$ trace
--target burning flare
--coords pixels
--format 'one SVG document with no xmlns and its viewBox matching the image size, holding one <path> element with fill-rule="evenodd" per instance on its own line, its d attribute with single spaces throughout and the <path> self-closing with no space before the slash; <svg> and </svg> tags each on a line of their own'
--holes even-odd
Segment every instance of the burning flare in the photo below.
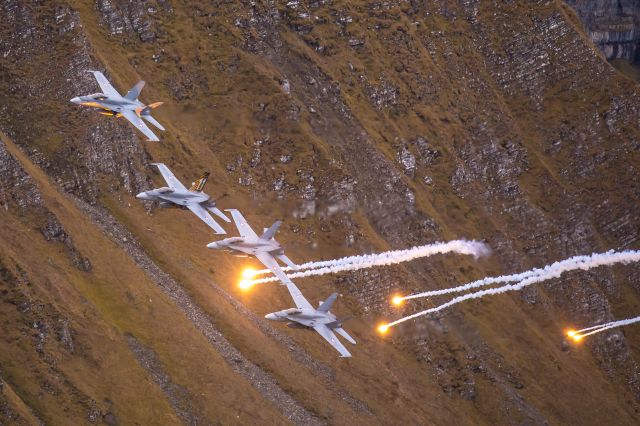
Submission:
<svg viewBox="0 0 640 426">
<path fill-rule="evenodd" d="M 250 283 L 252 282 L 248 280 L 241 280 L 239 283 L 239 288 L 242 290 L 246 291 L 250 289 L 254 284 Z"/>
<path fill-rule="evenodd" d="M 619 264 L 627 264 L 640 261 L 640 250 L 630 250 L 619 252 L 611 250 L 604 253 L 596 253 L 586 256 L 576 256 L 566 260 L 558 262 L 513 276 L 491 277 L 461 286 L 449 289 L 420 293 L 402 297 L 406 300 L 416 298 L 432 296 L 436 293 L 440 294 L 464 291 L 491 283 L 515 281 L 517 283 L 468 293 L 458 296 L 440 305 L 399 319 L 388 324 L 389 327 L 422 316 L 438 312 L 457 304 L 469 300 L 478 299 L 483 297 L 501 294 L 512 291 L 518 291 L 526 287 L 545 281 L 561 277 L 566 272 L 577 270 L 587 271 L 598 267 Z M 613 326 L 613 322 L 599 327 L 590 328 L 591 332 L 582 335 L 585 330 L 578 330 L 573 337 L 576 341 L 576 336 L 580 336 L 577 340 L 588 335 L 597 333 Z M 626 325 L 633 322 L 640 321 L 640 317 L 636 319 L 624 320 L 624 324 L 618 325 Z"/>
<path fill-rule="evenodd" d="M 404 303 L 405 299 L 401 296 L 397 295 L 399 296 L 394 296 L 392 299 L 392 304 L 395 306 L 400 306 Z"/>
<path fill-rule="evenodd" d="M 377 327 L 377 331 L 381 334 L 385 334 L 387 333 L 389 329 L 389 325 L 385 324 L 382 324 Z"/>
<path fill-rule="evenodd" d="M 257 272 L 255 269 L 251 268 L 245 268 L 242 273 L 242 277 L 247 280 L 249 280 L 253 278 L 257 273 Z"/>
<path fill-rule="evenodd" d="M 606 323 L 581 329 L 576 331 L 570 330 L 567 333 L 567 335 L 577 342 L 585 337 L 602 332 L 607 330 L 640 322 L 640 316 L 636 317 L 623 320 L 613 321 Z"/>
</svg>

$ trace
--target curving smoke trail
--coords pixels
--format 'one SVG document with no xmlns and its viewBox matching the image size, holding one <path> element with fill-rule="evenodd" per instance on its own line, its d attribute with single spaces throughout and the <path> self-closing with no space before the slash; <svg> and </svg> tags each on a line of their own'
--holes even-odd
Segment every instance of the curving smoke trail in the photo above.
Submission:
<svg viewBox="0 0 640 426">
<path fill-rule="evenodd" d="M 312 262 L 299 265 L 301 270 L 288 275 L 289 279 L 355 270 L 377 266 L 382 266 L 396 264 L 434 255 L 453 252 L 466 255 L 471 255 L 476 258 L 490 254 L 489 248 L 484 243 L 477 241 L 455 240 L 446 243 L 442 242 L 401 250 L 397 250 L 374 254 L 351 256 L 333 260 Z M 248 281 L 249 285 L 277 281 L 276 276 Z M 270 273 L 272 272 L 268 269 L 257 271 L 255 275 Z M 286 271 L 290 271 L 291 267 L 281 268 Z"/>
<path fill-rule="evenodd" d="M 572 337 L 577 340 L 587 336 L 599 333 L 606 330 L 623 326 L 629 325 L 635 323 L 640 322 L 640 316 L 632 318 L 623 320 L 615 321 L 595 326 L 582 329 L 575 332 Z M 589 331 L 586 334 L 585 331 Z"/>
<path fill-rule="evenodd" d="M 576 256 L 560 261 L 555 262 L 542 268 L 536 268 L 521 273 L 496 277 L 489 277 L 456 287 L 444 289 L 428 291 L 402 297 L 403 300 L 434 296 L 453 293 L 462 292 L 476 288 L 498 283 L 513 282 L 518 282 L 535 276 L 547 274 L 560 270 L 565 271 L 583 268 L 575 265 L 590 265 L 589 269 L 599 266 L 609 264 L 609 256 L 614 254 L 619 255 L 624 255 L 624 253 L 638 253 L 634 251 L 616 253 L 613 249 L 604 253 L 588 255 L 582 255 Z"/>
<path fill-rule="evenodd" d="M 640 261 L 640 251 L 632 251 L 616 252 L 612 250 L 605 253 L 595 254 L 588 256 L 578 256 L 561 262 L 557 262 L 541 269 L 537 274 L 528 276 L 516 284 L 512 284 L 471 293 L 456 297 L 448 302 L 433 308 L 408 316 L 387 324 L 390 327 L 421 316 L 437 312 L 464 301 L 483 297 L 489 295 L 501 294 L 510 291 L 517 291 L 530 285 L 550 279 L 559 277 L 565 272 L 576 270 L 587 270 L 601 266 L 619 263 L 625 264 Z"/>
</svg>

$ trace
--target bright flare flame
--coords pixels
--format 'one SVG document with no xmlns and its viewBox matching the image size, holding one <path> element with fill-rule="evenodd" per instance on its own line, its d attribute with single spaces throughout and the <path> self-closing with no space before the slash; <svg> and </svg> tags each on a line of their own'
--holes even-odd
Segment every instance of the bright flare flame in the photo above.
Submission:
<svg viewBox="0 0 640 426">
<path fill-rule="evenodd" d="M 571 330 L 567 331 L 567 333 L 568 336 L 573 338 L 576 334 L 577 332 L 575 330 Z"/>
<path fill-rule="evenodd" d="M 254 284 L 253 284 L 248 280 L 241 280 L 239 284 L 239 288 L 243 290 L 247 290 L 251 288 Z"/>
<path fill-rule="evenodd" d="M 403 304 L 405 300 L 402 296 L 396 296 L 392 298 L 392 304 L 396 306 L 399 306 Z"/>
<path fill-rule="evenodd" d="M 579 334 L 574 334 L 571 336 L 574 341 L 577 342 L 581 341 L 584 336 Z"/>
<path fill-rule="evenodd" d="M 385 324 L 380 324 L 377 329 L 380 334 L 385 334 L 387 333 L 389 329 L 389 325 Z"/>
<path fill-rule="evenodd" d="M 257 273 L 257 272 L 255 269 L 251 268 L 246 268 L 242 273 L 242 277 L 247 280 L 249 280 L 253 278 Z"/>
</svg>

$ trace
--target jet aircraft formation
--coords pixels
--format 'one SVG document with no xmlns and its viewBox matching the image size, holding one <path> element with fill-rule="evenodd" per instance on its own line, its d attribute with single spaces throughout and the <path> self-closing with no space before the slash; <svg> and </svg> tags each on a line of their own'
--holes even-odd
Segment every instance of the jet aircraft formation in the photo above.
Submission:
<svg viewBox="0 0 640 426">
<path fill-rule="evenodd" d="M 289 327 L 315 330 L 344 357 L 352 356 L 338 338 L 336 333 L 354 345 L 356 341 L 341 327 L 346 319 L 338 319 L 329 311 L 338 295 L 332 294 L 316 308 L 305 298 L 297 287 L 284 272 L 279 262 L 294 270 L 300 268 L 284 254 L 284 250 L 274 237 L 282 222 L 278 220 L 259 236 L 251 227 L 238 209 L 227 209 L 240 235 L 209 243 L 208 248 L 220 250 L 239 256 L 253 256 L 266 266 L 287 289 L 297 307 L 266 314 L 265 319 L 287 322 Z M 145 82 L 141 80 L 122 97 L 100 71 L 90 71 L 94 76 L 102 92 L 75 97 L 69 101 L 77 104 L 94 108 L 101 114 L 117 118 L 122 116 L 131 123 L 151 141 L 160 141 L 144 122 L 146 121 L 162 131 L 166 129 L 151 116 L 151 111 L 163 103 L 157 102 L 146 105 L 138 99 Z M 188 188 L 179 181 L 164 163 L 153 163 L 159 170 L 168 186 L 148 190 L 137 194 L 137 198 L 146 201 L 158 202 L 161 207 L 177 207 L 190 210 L 217 234 L 226 234 L 225 229 L 210 216 L 210 212 L 225 222 L 232 222 L 216 205 L 215 201 L 203 191 L 210 174 L 206 172 Z M 515 284 L 476 292 L 461 296 L 439 306 L 407 316 L 393 322 L 379 326 L 378 331 L 383 334 L 391 327 L 413 318 L 437 311 L 465 300 L 518 289 L 548 278 L 550 271 L 576 259 L 568 259 L 544 268 L 547 274 L 534 270 L 512 276 L 489 278 L 451 289 L 439 290 L 407 296 L 395 296 L 391 302 L 397 306 L 409 299 L 470 289 L 480 284 L 484 285 L 499 282 L 520 281 Z M 620 253 L 593 254 L 590 262 L 574 265 L 574 269 L 587 269 L 604 264 L 638 262 L 638 252 L 628 251 Z M 584 337 L 618 326 L 640 322 L 639 317 L 568 332 L 576 342 Z M 413 251 L 425 248 L 431 253 L 438 244 L 410 249 L 399 258 L 413 258 Z M 243 280 L 240 287 L 249 287 L 257 281 Z M 386 257 L 381 264 L 388 264 Z"/>
<path fill-rule="evenodd" d="M 297 307 L 266 314 L 265 319 L 287 322 L 289 327 L 315 330 L 344 357 L 351 357 L 350 353 L 335 335 L 337 333 L 352 344 L 357 342 L 341 327 L 345 319 L 339 320 L 329 311 L 339 294 L 333 293 L 315 309 L 280 267 L 279 261 L 296 270 L 298 266 L 284 254 L 284 250 L 274 237 L 282 221 L 277 221 L 258 237 L 238 209 L 226 209 L 231 215 L 240 236 L 228 238 L 208 244 L 208 248 L 221 250 L 241 256 L 254 256 L 270 270 L 286 287 Z M 75 97 L 69 101 L 73 103 L 94 108 L 101 114 L 117 118 L 123 117 L 131 123 L 151 141 L 159 141 L 158 137 L 146 126 L 145 120 L 164 132 L 164 127 L 150 115 L 151 111 L 163 103 L 159 102 L 146 105 L 137 99 L 146 82 L 140 81 L 122 97 L 100 71 L 89 71 L 94 75 L 102 92 Z M 203 191 L 210 174 L 205 173 L 188 188 L 182 184 L 164 163 L 153 163 L 159 170 L 168 186 L 148 190 L 137 194 L 137 198 L 146 201 L 158 202 L 161 207 L 177 207 L 187 209 L 191 211 L 218 234 L 226 234 L 225 229 L 211 217 L 210 212 L 226 222 L 231 222 L 225 214 L 217 208 L 215 201 Z"/>
</svg>

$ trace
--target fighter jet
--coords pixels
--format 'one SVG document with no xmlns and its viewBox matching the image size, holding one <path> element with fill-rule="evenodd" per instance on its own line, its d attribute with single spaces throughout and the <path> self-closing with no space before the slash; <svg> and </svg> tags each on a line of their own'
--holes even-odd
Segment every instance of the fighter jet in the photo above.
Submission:
<svg viewBox="0 0 640 426">
<path fill-rule="evenodd" d="M 289 327 L 298 328 L 314 329 L 339 352 L 341 357 L 351 357 L 350 353 L 344 346 L 336 336 L 334 332 L 339 334 L 352 344 L 356 344 L 356 342 L 342 327 L 343 322 L 347 319 L 338 320 L 329 310 L 337 298 L 339 293 L 334 293 L 327 298 L 324 302 L 319 302 L 319 306 L 316 310 L 302 294 L 295 284 L 285 276 L 284 282 L 297 307 L 271 313 L 265 316 L 266 319 L 277 321 L 287 321 Z"/>
<path fill-rule="evenodd" d="M 115 117 L 124 117 L 130 122 L 147 137 L 149 141 L 160 141 L 157 137 L 147 126 L 142 119 L 147 121 L 164 132 L 165 128 L 151 116 L 151 110 L 160 106 L 162 102 L 153 103 L 149 105 L 145 105 L 137 99 L 146 82 L 142 81 L 138 82 L 123 98 L 113 87 L 101 72 L 97 71 L 87 71 L 93 73 L 103 93 L 97 93 L 86 96 L 73 97 L 70 101 L 76 104 L 97 108 L 99 113 L 105 115 Z"/>
<path fill-rule="evenodd" d="M 191 210 L 197 216 L 209 226 L 218 234 L 226 234 L 226 231 L 209 215 L 208 210 L 227 222 L 231 222 L 225 214 L 217 208 L 215 203 L 206 193 L 202 192 L 210 173 L 205 173 L 197 180 L 192 185 L 188 190 L 163 163 L 152 163 L 157 166 L 168 186 L 138 193 L 136 198 L 149 201 L 158 201 L 161 207 L 168 207 L 177 206 Z"/>
<path fill-rule="evenodd" d="M 277 221 L 260 236 L 256 234 L 239 211 L 235 209 L 227 209 L 226 211 L 230 212 L 241 237 L 233 237 L 208 244 L 208 248 L 228 251 L 233 253 L 238 251 L 240 256 L 245 256 L 250 255 L 254 256 L 276 275 L 281 280 L 288 279 L 280 267 L 276 258 L 284 263 L 294 269 L 299 269 L 288 257 L 284 255 L 284 251 L 280 244 L 273 238 L 282 222 L 283 221 Z"/>
</svg>

